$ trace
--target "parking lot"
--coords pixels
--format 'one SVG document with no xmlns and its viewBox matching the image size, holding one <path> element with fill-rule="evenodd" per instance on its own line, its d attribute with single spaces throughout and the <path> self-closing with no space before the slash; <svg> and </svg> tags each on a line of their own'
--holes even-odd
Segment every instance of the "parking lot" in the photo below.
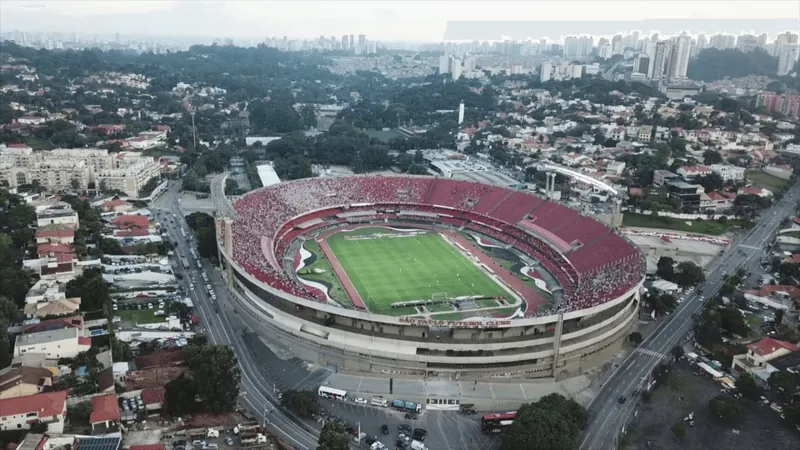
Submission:
<svg viewBox="0 0 800 450">
<path fill-rule="evenodd" d="M 350 401 L 344 402 L 321 400 L 319 405 L 332 415 L 344 420 L 350 426 L 357 430 L 360 423 L 361 431 L 381 442 L 389 448 L 394 448 L 399 426 L 404 424 L 413 429 L 421 428 L 428 431 L 424 443 L 430 450 L 493 450 L 499 448 L 500 437 L 483 435 L 480 431 L 479 415 L 463 415 L 454 411 L 435 411 L 423 410 L 416 420 L 405 419 L 404 412 L 391 409 L 357 404 Z M 381 431 L 382 424 L 389 427 L 389 435 L 384 435 Z"/>
</svg>

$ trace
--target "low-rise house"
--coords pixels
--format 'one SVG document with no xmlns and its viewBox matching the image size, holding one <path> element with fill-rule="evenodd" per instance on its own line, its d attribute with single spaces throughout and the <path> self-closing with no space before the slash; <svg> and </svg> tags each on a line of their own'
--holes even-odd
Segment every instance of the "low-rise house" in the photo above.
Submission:
<svg viewBox="0 0 800 450">
<path fill-rule="evenodd" d="M 79 225 L 78 213 L 70 208 L 63 207 L 61 208 L 50 208 L 37 212 L 37 227 L 59 226 L 61 228 L 68 228 L 77 229 Z"/>
<path fill-rule="evenodd" d="M 666 170 L 655 170 L 653 178 L 653 185 L 656 187 L 660 187 L 667 182 L 672 181 L 677 181 L 681 178 L 680 175 L 671 172 Z"/>
<path fill-rule="evenodd" d="M 14 355 L 17 356 L 33 353 L 38 353 L 45 354 L 47 359 L 72 358 L 91 347 L 91 338 L 82 336 L 81 330 L 77 328 L 65 328 L 49 331 L 44 331 L 17 336 L 14 348 Z"/>
<path fill-rule="evenodd" d="M 748 301 L 752 301 L 771 308 L 787 310 L 800 300 L 800 287 L 789 285 L 765 285 L 757 290 L 744 290 L 743 294 Z"/>
<path fill-rule="evenodd" d="M 89 421 L 91 425 L 93 432 L 102 432 L 107 433 L 119 430 L 120 417 L 119 402 L 116 394 L 108 394 L 93 397 L 91 401 L 92 406 L 92 410 Z"/>
<path fill-rule="evenodd" d="M 701 177 L 706 176 L 712 173 L 712 169 L 707 166 L 698 165 L 696 166 L 687 166 L 681 167 L 675 172 L 686 180 L 692 180 Z"/>
<path fill-rule="evenodd" d="M 781 357 L 798 352 L 799 348 L 795 345 L 789 342 L 779 340 L 768 337 L 757 342 L 747 345 L 747 353 L 734 356 L 731 369 L 733 374 L 746 373 L 751 374 L 758 384 L 764 387 L 768 387 L 767 381 L 772 373 L 779 371 L 771 362 Z"/>
<path fill-rule="evenodd" d="M 25 430 L 30 429 L 31 425 L 38 423 L 46 423 L 48 433 L 63 433 L 66 414 L 66 405 L 67 391 L 57 391 L 49 393 L 44 393 L 6 399 L 0 399 L 0 430 Z"/>
<path fill-rule="evenodd" d="M 735 166 L 728 164 L 712 164 L 710 167 L 712 172 L 718 175 L 725 181 L 730 181 L 737 182 L 745 180 L 745 169 L 741 167 Z"/>
<path fill-rule="evenodd" d="M 40 230 L 35 233 L 35 239 L 37 244 L 74 244 L 75 229 L 67 228 L 65 229 Z"/>
<path fill-rule="evenodd" d="M 42 393 L 52 387 L 52 380 L 53 374 L 50 370 L 43 368 L 31 367 L 27 367 L 19 365 L 13 365 L 0 370 L 0 399 L 22 397 Z"/>
</svg>

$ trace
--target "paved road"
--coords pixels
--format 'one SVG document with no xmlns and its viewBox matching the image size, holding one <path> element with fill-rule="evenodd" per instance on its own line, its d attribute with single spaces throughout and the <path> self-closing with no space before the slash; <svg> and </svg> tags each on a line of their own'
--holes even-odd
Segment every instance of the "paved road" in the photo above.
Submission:
<svg viewBox="0 0 800 450">
<path fill-rule="evenodd" d="M 638 398 L 634 398 L 621 405 L 618 401 L 621 396 L 631 398 L 634 391 L 645 383 L 655 367 L 668 356 L 671 350 L 693 325 L 693 315 L 700 312 L 703 306 L 702 298 L 713 296 L 723 284 L 722 272 L 733 273 L 739 268 L 756 266 L 764 253 L 765 247 L 777 232 L 781 219 L 794 215 L 797 201 L 800 197 L 800 186 L 794 185 L 782 200 L 762 215 L 762 219 L 737 242 L 732 243 L 728 251 L 711 263 L 707 270 L 706 281 L 701 285 L 702 295 L 696 289 L 688 294 L 685 301 L 652 332 L 636 350 L 626 358 L 590 405 L 590 422 L 585 431 L 580 446 L 580 450 L 601 450 L 617 448 L 617 440 L 629 417 L 635 409 Z"/>
<path fill-rule="evenodd" d="M 279 403 L 273 391 L 274 384 L 273 380 L 268 380 L 253 350 L 246 342 L 244 333 L 246 329 L 227 305 L 225 290 L 217 271 L 211 265 L 204 263 L 204 270 L 213 280 L 219 302 L 213 302 L 202 287 L 202 279 L 195 265 L 188 270 L 178 269 L 184 276 L 184 281 L 195 278 L 195 289 L 188 292 L 195 306 L 195 310 L 201 319 L 201 323 L 211 343 L 229 345 L 234 351 L 240 363 L 242 375 L 240 403 L 245 405 L 262 420 L 266 422 L 279 438 L 299 449 L 308 450 L 317 448 L 318 433 L 290 416 L 279 407 Z M 176 215 L 178 224 L 188 232 L 188 227 L 183 220 L 178 205 L 175 201 L 178 185 L 175 185 L 152 205 L 153 210 Z M 175 222 L 167 224 L 177 251 L 192 261 L 189 251 L 191 243 L 182 238 Z M 299 369 L 289 361 L 285 370 Z"/>
</svg>

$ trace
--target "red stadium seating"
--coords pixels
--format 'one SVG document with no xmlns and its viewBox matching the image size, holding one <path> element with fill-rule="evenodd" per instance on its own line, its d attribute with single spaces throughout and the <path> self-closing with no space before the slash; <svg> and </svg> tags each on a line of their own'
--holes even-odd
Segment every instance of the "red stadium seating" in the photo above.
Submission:
<svg viewBox="0 0 800 450">
<path fill-rule="evenodd" d="M 426 177 L 391 176 L 356 176 L 348 177 L 303 179 L 270 186 L 240 198 L 233 206 L 237 214 L 233 223 L 233 259 L 260 281 L 299 297 L 323 301 L 322 294 L 311 292 L 279 268 L 291 242 L 305 233 L 332 223 L 347 223 L 348 219 L 336 216 L 344 212 L 374 211 L 365 218 L 395 220 L 398 214 L 375 213 L 376 210 L 415 211 L 438 215 L 430 217 L 417 216 L 413 220 L 428 220 L 457 227 L 466 227 L 501 241 L 509 243 L 538 261 L 561 283 L 567 303 L 560 311 L 588 308 L 626 293 L 642 279 L 645 267 L 644 258 L 634 246 L 599 223 L 555 202 L 546 201 L 534 195 L 500 187 L 494 187 L 472 182 Z M 528 216 L 536 224 L 577 247 L 563 254 L 539 237 L 515 224 Z M 315 219 L 323 220 L 304 229 L 298 226 Z"/>
</svg>

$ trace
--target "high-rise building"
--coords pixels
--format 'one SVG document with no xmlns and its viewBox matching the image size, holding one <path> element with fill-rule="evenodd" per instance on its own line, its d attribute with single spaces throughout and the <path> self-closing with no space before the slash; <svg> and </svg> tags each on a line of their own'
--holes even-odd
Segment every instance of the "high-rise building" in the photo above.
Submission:
<svg viewBox="0 0 800 450">
<path fill-rule="evenodd" d="M 650 39 L 652 43 L 653 42 L 658 42 L 659 40 L 659 34 L 657 33 L 653 33 Z"/>
<path fill-rule="evenodd" d="M 449 59 L 449 73 L 451 73 L 453 80 L 457 80 L 461 77 L 462 73 L 462 63 L 460 59 L 452 56 Z"/>
<path fill-rule="evenodd" d="M 439 74 L 442 74 L 449 73 L 450 70 L 449 65 L 449 59 L 450 59 L 449 55 L 445 54 L 439 56 Z"/>
<path fill-rule="evenodd" d="M 474 57 L 467 57 L 464 59 L 463 66 L 463 71 L 466 72 L 474 72 L 476 69 L 476 58 Z"/>
<path fill-rule="evenodd" d="M 540 53 L 544 53 L 548 51 L 549 50 L 546 39 L 540 39 L 539 43 L 539 47 Z"/>
<path fill-rule="evenodd" d="M 662 79 L 665 75 L 668 61 L 669 48 L 669 43 L 665 41 L 666 42 L 657 42 L 655 52 L 652 62 L 652 73 L 650 74 L 650 78 L 656 80 Z"/>
<path fill-rule="evenodd" d="M 729 35 L 717 34 L 710 37 L 710 47 L 715 48 L 721 50 L 727 49 L 731 49 L 735 48 L 736 40 L 735 36 Z"/>
<path fill-rule="evenodd" d="M 777 36 L 773 46 L 770 51 L 771 56 L 777 56 L 780 49 L 784 46 L 788 44 L 798 44 L 798 35 L 788 31 L 783 33 L 782 33 Z"/>
<path fill-rule="evenodd" d="M 349 44 L 349 40 L 347 35 L 343 35 L 341 39 L 341 49 L 345 51 L 349 50 L 350 49 Z"/>
<path fill-rule="evenodd" d="M 598 54 L 601 58 L 606 59 L 610 59 L 613 55 L 613 48 L 611 44 L 607 44 L 603 46 L 598 48 Z"/>
<path fill-rule="evenodd" d="M 351 35 L 348 36 L 349 40 L 348 49 L 350 52 L 356 52 L 357 50 L 355 44 L 355 36 L 351 34 Z"/>
<path fill-rule="evenodd" d="M 649 71 L 650 62 L 650 58 L 648 56 L 640 55 L 634 59 L 633 72 L 647 75 Z"/>
<path fill-rule="evenodd" d="M 679 79 L 686 78 L 691 49 L 691 37 L 687 35 L 682 35 L 675 39 L 673 43 L 669 60 L 668 75 L 668 79 Z"/>
<path fill-rule="evenodd" d="M 593 38 L 584 36 L 578 37 L 570 36 L 565 38 L 564 49 L 564 56 L 568 58 L 580 58 L 588 55 L 591 53 L 593 46 Z"/>
<path fill-rule="evenodd" d="M 358 37 L 358 52 L 361 53 L 366 53 L 367 51 L 367 43 L 366 36 L 363 34 L 359 34 Z"/>
<path fill-rule="evenodd" d="M 460 125 L 462 124 L 464 120 L 465 106 L 463 101 L 461 101 L 459 105 L 458 114 L 458 124 Z"/>
<path fill-rule="evenodd" d="M 707 48 L 708 44 L 707 37 L 703 34 L 699 34 L 697 38 L 697 47 L 701 50 Z"/>
<path fill-rule="evenodd" d="M 780 76 L 788 75 L 794 71 L 794 67 L 800 56 L 800 45 L 795 43 L 796 44 L 787 44 L 781 47 L 778 51 L 778 66 L 777 75 Z"/>
<path fill-rule="evenodd" d="M 768 37 L 767 33 L 762 33 L 758 36 L 758 40 L 757 44 L 759 48 L 766 49 L 767 45 L 767 41 Z"/>
<path fill-rule="evenodd" d="M 741 35 L 736 38 L 736 49 L 737 49 L 743 52 L 749 52 L 754 50 L 758 47 L 759 39 L 755 36 L 748 34 L 744 34 L 746 35 Z"/>
<path fill-rule="evenodd" d="M 549 62 L 543 62 L 540 69 L 540 81 L 543 83 L 549 80 L 550 80 L 552 71 L 552 64 Z"/>
</svg>

